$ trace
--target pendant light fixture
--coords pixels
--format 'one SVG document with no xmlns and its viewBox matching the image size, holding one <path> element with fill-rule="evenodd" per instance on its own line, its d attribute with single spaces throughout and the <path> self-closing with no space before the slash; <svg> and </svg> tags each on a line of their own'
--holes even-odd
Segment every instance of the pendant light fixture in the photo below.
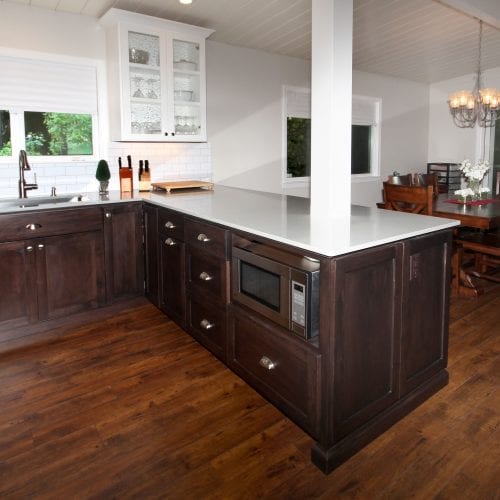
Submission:
<svg viewBox="0 0 500 500">
<path fill-rule="evenodd" d="M 461 128 L 473 128 L 476 123 L 481 127 L 491 127 L 495 125 L 495 121 L 500 117 L 500 91 L 493 88 L 483 88 L 482 81 L 481 67 L 482 49 L 482 37 L 483 31 L 482 20 L 479 21 L 478 68 L 475 83 L 472 91 L 461 91 L 451 94 L 448 102 L 451 114 L 456 125 Z"/>
</svg>

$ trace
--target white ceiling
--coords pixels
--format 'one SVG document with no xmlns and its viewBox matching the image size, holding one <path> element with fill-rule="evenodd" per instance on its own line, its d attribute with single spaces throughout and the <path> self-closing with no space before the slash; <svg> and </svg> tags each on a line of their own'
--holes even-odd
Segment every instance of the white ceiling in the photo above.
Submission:
<svg viewBox="0 0 500 500">
<path fill-rule="evenodd" d="M 500 66 L 500 30 L 492 26 L 500 27 L 500 0 L 354 0 L 354 20 L 353 65 L 355 69 L 383 74 L 427 83 L 439 81 L 474 72 L 477 66 L 478 22 L 470 16 L 480 16 L 490 25 L 484 25 L 483 44 L 483 69 Z M 210 39 L 220 42 L 248 47 L 300 58 L 309 58 L 311 49 L 311 0 L 194 0 L 192 5 L 182 5 L 176 0 L 0 0 L 99 18 L 107 9 L 112 7 L 201 26 L 216 30 Z"/>
</svg>

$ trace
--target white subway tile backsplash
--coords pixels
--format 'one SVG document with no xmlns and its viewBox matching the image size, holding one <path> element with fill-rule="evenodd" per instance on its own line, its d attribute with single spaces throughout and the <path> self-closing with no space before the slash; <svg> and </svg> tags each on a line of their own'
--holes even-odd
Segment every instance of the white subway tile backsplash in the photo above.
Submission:
<svg viewBox="0 0 500 500">
<path fill-rule="evenodd" d="M 210 145 L 206 143 L 109 143 L 107 158 L 111 172 L 110 189 L 114 190 L 119 189 L 118 168 L 118 157 L 122 156 L 122 163 L 125 167 L 127 163 L 126 157 L 129 153 L 132 157 L 134 173 L 134 182 L 137 178 L 139 160 L 149 160 L 152 181 L 193 179 L 211 181 L 213 177 L 212 170 Z M 36 172 L 39 190 L 29 192 L 31 196 L 50 194 L 52 186 L 56 187 L 58 193 L 88 192 L 98 190 L 98 182 L 95 178 L 97 162 L 69 162 L 52 164 L 48 163 L 37 163 L 33 158 L 29 158 L 32 170 L 25 173 L 26 181 L 31 182 Z M 17 162 L 0 164 L 0 197 L 18 197 L 18 167 Z"/>
</svg>

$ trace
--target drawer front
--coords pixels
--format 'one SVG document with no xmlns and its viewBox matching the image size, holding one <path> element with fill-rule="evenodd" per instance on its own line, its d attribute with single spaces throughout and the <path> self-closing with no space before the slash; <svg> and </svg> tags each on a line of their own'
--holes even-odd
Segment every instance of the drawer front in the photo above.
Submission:
<svg viewBox="0 0 500 500">
<path fill-rule="evenodd" d="M 203 254 L 189 249 L 188 254 L 187 268 L 188 276 L 188 285 L 190 289 L 202 296 L 208 294 L 213 299 L 227 303 L 229 299 L 229 261 L 224 261 L 210 255 Z"/>
<path fill-rule="evenodd" d="M 166 209 L 160 208 L 158 211 L 158 229 L 160 233 L 173 238 L 183 241 L 184 239 L 184 217 L 181 213 Z"/>
<path fill-rule="evenodd" d="M 230 339 L 230 366 L 286 414 L 315 437 L 318 427 L 318 411 L 320 383 L 319 378 L 319 354 L 301 345 L 299 341 L 277 328 L 268 325 L 244 312 L 238 312 L 234 306 L 231 311 L 229 323 Z"/>
<path fill-rule="evenodd" d="M 192 297 L 188 301 L 188 322 L 190 332 L 204 345 L 210 350 L 220 357 L 225 358 L 226 332 L 226 316 L 225 309 L 215 306 L 202 298 Z"/>
<path fill-rule="evenodd" d="M 0 215 L 0 241 L 7 241 L 22 240 L 30 238 L 74 233 L 98 230 L 102 230 L 103 222 L 101 207 L 91 207 L 93 208 L 77 209 L 48 210 L 17 214 Z"/>
<path fill-rule="evenodd" d="M 226 230 L 210 224 L 205 224 L 194 220 L 186 219 L 185 228 L 185 241 L 192 247 L 211 254 L 220 258 L 226 259 L 227 254 L 227 244 L 226 244 L 228 233 Z"/>
</svg>

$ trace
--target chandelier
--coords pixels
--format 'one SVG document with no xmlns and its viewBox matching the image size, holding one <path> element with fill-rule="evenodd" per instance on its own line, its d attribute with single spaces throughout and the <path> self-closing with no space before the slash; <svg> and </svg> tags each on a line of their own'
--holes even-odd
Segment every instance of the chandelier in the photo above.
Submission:
<svg viewBox="0 0 500 500">
<path fill-rule="evenodd" d="M 491 127 L 495 125 L 495 121 L 500 117 L 500 92 L 493 88 L 483 88 L 481 71 L 482 43 L 482 22 L 480 19 L 479 27 L 478 62 L 477 73 L 474 87 L 472 91 L 460 91 L 450 95 L 448 103 L 455 125 L 461 128 L 473 128 L 476 123 L 481 127 Z"/>
</svg>

